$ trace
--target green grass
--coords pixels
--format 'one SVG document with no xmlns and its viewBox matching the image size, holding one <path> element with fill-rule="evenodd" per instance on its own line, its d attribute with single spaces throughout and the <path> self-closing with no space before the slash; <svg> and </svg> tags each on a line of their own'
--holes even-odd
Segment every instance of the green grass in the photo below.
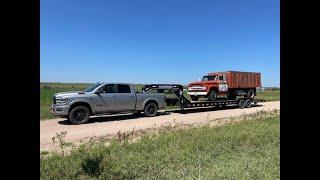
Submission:
<svg viewBox="0 0 320 180">
<path fill-rule="evenodd" d="M 50 107 L 52 102 L 52 96 L 56 93 L 66 91 L 76 91 L 83 90 L 89 86 L 91 84 L 85 83 L 46 83 L 42 82 L 44 83 L 40 83 L 40 120 L 50 119 L 55 118 L 51 113 L 50 111 L 51 111 Z M 262 98 L 266 100 L 267 101 L 275 101 L 280 100 L 280 90 L 275 91 L 269 90 L 264 91 L 266 92 L 262 92 L 257 94 L 257 98 Z M 142 85 L 137 84 L 135 87 L 137 90 L 141 91 Z M 171 107 L 167 107 L 164 109 L 171 109 L 176 108 L 173 106 Z M 185 91 L 184 94 L 185 96 L 190 99 L 189 95 L 187 95 Z"/>
<path fill-rule="evenodd" d="M 134 143 L 125 143 L 121 144 L 114 139 L 108 147 L 100 143 L 91 146 L 82 146 L 78 149 L 65 156 L 54 154 L 48 156 L 40 155 L 40 175 L 41 179 L 279 179 L 280 173 L 279 171 L 280 167 L 279 147 L 280 141 L 279 115 L 268 117 L 262 117 L 244 121 L 219 127 L 211 127 L 207 126 L 203 127 L 175 130 L 170 130 L 163 132 L 158 136 L 146 135 Z"/>
<path fill-rule="evenodd" d="M 280 90 L 274 90 L 276 91 L 270 90 L 266 90 L 263 92 L 258 92 L 256 98 L 266 99 L 264 100 L 268 101 L 280 101 Z"/>
</svg>

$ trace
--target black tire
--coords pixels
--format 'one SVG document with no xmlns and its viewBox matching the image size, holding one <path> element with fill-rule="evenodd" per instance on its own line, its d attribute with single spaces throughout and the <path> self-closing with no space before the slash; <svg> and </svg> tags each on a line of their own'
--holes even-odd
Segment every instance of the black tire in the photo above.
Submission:
<svg viewBox="0 0 320 180">
<path fill-rule="evenodd" d="M 217 96 L 217 94 L 215 90 L 211 90 L 209 93 L 208 98 L 208 100 L 212 101 L 216 100 Z"/>
<path fill-rule="evenodd" d="M 152 117 L 156 115 L 157 113 L 158 108 L 156 104 L 157 103 L 149 103 L 145 106 L 144 111 L 145 116 L 150 117 Z"/>
<path fill-rule="evenodd" d="M 250 99 L 247 99 L 245 102 L 245 106 L 246 108 L 250 108 L 252 104 L 250 103 L 252 103 Z"/>
<path fill-rule="evenodd" d="M 88 122 L 88 121 L 90 117 L 90 113 L 89 109 L 85 106 L 76 106 L 78 107 L 74 107 L 70 112 L 68 118 L 71 123 L 76 125 L 83 124 L 87 122 Z"/>
<path fill-rule="evenodd" d="M 252 98 L 254 98 L 255 94 L 255 91 L 252 89 L 250 89 L 247 93 L 245 97 Z"/>
<path fill-rule="evenodd" d="M 239 100 L 238 104 L 239 108 L 243 109 L 243 107 L 244 109 L 246 104 L 244 99 L 240 99 L 242 100 Z"/>
<path fill-rule="evenodd" d="M 192 96 L 194 95 L 190 96 L 190 98 L 193 100 L 191 101 L 196 101 L 200 98 L 197 96 Z"/>
</svg>

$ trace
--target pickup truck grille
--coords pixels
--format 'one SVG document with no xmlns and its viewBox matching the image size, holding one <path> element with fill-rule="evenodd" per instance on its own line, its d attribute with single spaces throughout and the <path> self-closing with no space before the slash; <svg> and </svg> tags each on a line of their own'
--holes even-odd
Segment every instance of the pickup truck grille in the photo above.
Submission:
<svg viewBox="0 0 320 180">
<path fill-rule="evenodd" d="M 53 96 L 53 104 L 56 104 L 56 98 L 57 97 Z"/>
</svg>

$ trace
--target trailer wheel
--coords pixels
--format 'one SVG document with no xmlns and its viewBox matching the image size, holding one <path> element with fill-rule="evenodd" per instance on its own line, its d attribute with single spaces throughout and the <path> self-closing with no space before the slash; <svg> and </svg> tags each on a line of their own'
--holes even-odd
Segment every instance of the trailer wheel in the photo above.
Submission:
<svg viewBox="0 0 320 180">
<path fill-rule="evenodd" d="M 208 100 L 212 101 L 216 100 L 217 96 L 217 94 L 215 90 L 211 90 L 208 97 Z"/>
<path fill-rule="evenodd" d="M 238 104 L 239 108 L 243 109 L 244 108 L 246 107 L 246 103 L 244 99 L 240 99 L 242 100 L 239 100 Z"/>
<path fill-rule="evenodd" d="M 156 115 L 157 114 L 157 110 L 158 108 L 156 104 L 154 103 L 150 103 L 146 105 L 144 111 L 145 116 L 150 117 L 152 117 Z"/>
<path fill-rule="evenodd" d="M 250 108 L 251 106 L 251 100 L 249 99 L 248 98 L 245 102 L 245 106 L 246 108 Z"/>
<path fill-rule="evenodd" d="M 197 101 L 199 98 L 200 97 L 196 96 L 191 95 L 190 97 L 193 101 Z"/>
</svg>

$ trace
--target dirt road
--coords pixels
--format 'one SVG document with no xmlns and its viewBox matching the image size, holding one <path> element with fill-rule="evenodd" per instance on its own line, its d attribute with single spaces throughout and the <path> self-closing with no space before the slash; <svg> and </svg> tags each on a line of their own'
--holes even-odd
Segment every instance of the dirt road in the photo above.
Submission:
<svg viewBox="0 0 320 180">
<path fill-rule="evenodd" d="M 240 116 L 244 114 L 251 114 L 261 110 L 269 111 L 275 109 L 280 109 L 280 101 L 273 102 L 260 103 L 252 108 L 240 109 L 233 107 L 226 107 L 222 109 L 208 108 L 193 110 L 189 110 L 186 114 L 182 114 L 175 111 L 161 111 L 157 117 L 135 117 L 131 114 L 113 115 L 94 117 L 86 124 L 80 125 L 72 125 L 65 119 L 56 119 L 44 121 L 40 121 L 40 150 L 54 150 L 58 147 L 52 143 L 52 138 L 58 133 L 65 131 L 67 132 L 65 139 L 66 141 L 78 144 L 82 141 L 92 137 L 98 137 L 117 134 L 118 131 L 124 132 L 128 131 L 152 128 L 157 128 L 171 123 L 188 124 L 206 123 L 210 120 Z"/>
</svg>

